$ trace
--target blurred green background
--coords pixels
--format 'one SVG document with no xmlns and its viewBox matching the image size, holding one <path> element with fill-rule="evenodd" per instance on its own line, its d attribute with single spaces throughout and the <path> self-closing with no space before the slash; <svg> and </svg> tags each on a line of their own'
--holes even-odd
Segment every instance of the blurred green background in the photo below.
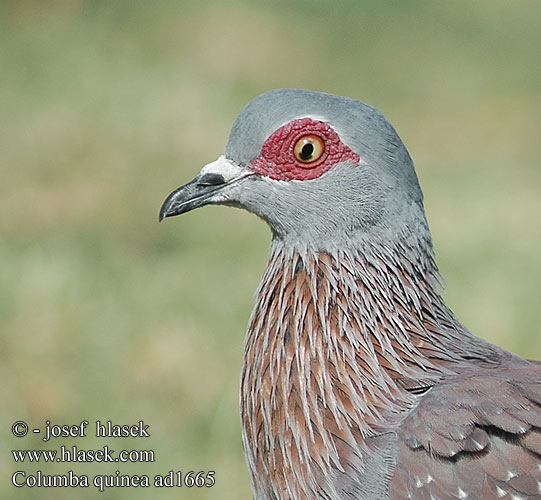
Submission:
<svg viewBox="0 0 541 500">
<path fill-rule="evenodd" d="M 244 332 L 256 287 L 265 264 L 271 233 L 255 216 L 225 208 L 206 208 L 158 225 L 157 212 L 165 196 L 223 151 L 231 123 L 246 102 L 267 89 L 287 86 L 311 88 L 359 98 L 380 108 L 397 128 L 415 160 L 424 193 L 440 267 L 448 284 L 446 298 L 458 315 L 475 333 L 527 357 L 541 357 L 540 306 L 541 264 L 541 148 L 541 3 L 537 0 L 512 2 L 506 0 L 290 2 L 206 1 L 1 1 L 0 11 L 0 372 L 3 382 L 0 391 L 0 498 L 235 499 L 252 497 L 241 447 L 238 408 L 238 383 Z M 216 470 L 216 485 L 209 489 L 114 488 L 101 495 L 94 489 L 13 488 L 10 478 L 15 469 L 59 474 L 71 469 L 80 474 L 154 474 L 177 470 Z M 42 428 L 46 419 L 59 424 L 78 424 L 82 419 L 150 424 L 150 439 L 106 440 L 90 437 L 42 443 L 36 435 L 17 440 L 10 433 L 11 424 L 19 418 Z M 14 464 L 11 448 L 56 448 L 62 443 L 88 449 L 108 444 L 114 449 L 154 449 L 155 464 Z"/>
</svg>

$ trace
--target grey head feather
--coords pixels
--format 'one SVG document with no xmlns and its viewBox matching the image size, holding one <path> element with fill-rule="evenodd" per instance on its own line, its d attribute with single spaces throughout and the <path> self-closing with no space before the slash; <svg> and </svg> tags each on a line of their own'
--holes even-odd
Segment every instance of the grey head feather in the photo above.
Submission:
<svg viewBox="0 0 541 500">
<path fill-rule="evenodd" d="M 242 166 L 247 165 L 260 154 L 263 143 L 274 131 L 292 120 L 304 117 L 309 117 L 326 122 L 332 126 L 345 144 L 355 152 L 367 163 L 375 165 L 385 166 L 409 182 L 407 187 L 411 195 L 422 196 L 411 158 L 402 141 L 393 127 L 379 110 L 363 102 L 352 98 L 337 96 L 332 94 L 301 89 L 276 89 L 260 95 L 247 104 L 233 124 L 226 149 L 226 156 Z"/>
<path fill-rule="evenodd" d="M 268 222 L 275 237 L 293 246 L 316 250 L 327 250 L 363 245 L 365 241 L 376 244 L 394 242 L 403 244 L 404 239 L 415 239 L 415 251 L 419 250 L 419 241 L 424 254 L 431 259 L 432 253 L 431 240 L 422 205 L 423 197 L 410 155 L 393 127 L 378 110 L 358 100 L 325 93 L 298 89 L 277 89 L 258 96 L 244 108 L 234 123 L 226 149 L 226 157 L 243 168 L 260 155 L 263 144 L 271 134 L 286 123 L 299 118 L 309 117 L 328 123 L 337 132 L 344 143 L 359 155 L 361 165 L 339 164 L 317 179 L 300 181 L 278 181 L 254 175 L 231 190 L 225 203 L 242 207 L 258 215 Z"/>
</svg>

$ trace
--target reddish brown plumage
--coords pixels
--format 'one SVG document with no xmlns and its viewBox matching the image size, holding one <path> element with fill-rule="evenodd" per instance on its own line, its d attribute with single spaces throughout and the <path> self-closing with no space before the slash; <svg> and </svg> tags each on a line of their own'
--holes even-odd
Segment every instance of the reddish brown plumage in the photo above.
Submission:
<svg viewBox="0 0 541 500">
<path fill-rule="evenodd" d="M 457 321 L 438 294 L 436 268 L 420 271 L 396 254 L 309 254 L 291 253 L 276 243 L 259 289 L 246 340 L 241 396 L 244 442 L 257 498 L 303 499 L 322 498 L 364 498 L 362 488 L 373 455 L 378 453 L 384 458 L 378 470 L 382 498 L 479 498 L 483 488 L 493 488 L 496 480 L 508 485 L 508 490 L 530 495 L 535 481 L 541 481 L 539 448 L 541 403 L 539 366 L 520 361 L 514 371 L 505 371 L 505 364 L 520 360 L 471 336 Z M 524 466 L 524 481 L 516 484 L 516 491 L 493 471 L 502 460 L 494 454 L 502 452 L 508 461 L 516 457 Z M 532 395 L 528 395 L 524 386 L 514 384 L 513 379 L 533 383 Z M 513 407 L 511 414 L 505 413 L 505 402 Z M 479 379 L 479 366 L 489 370 Z M 389 488 L 383 487 L 386 477 L 391 478 Z M 463 475 L 478 467 L 476 475 Z M 426 485 L 422 475 L 433 477 Z M 435 384 L 431 394 L 423 394 Z"/>
</svg>

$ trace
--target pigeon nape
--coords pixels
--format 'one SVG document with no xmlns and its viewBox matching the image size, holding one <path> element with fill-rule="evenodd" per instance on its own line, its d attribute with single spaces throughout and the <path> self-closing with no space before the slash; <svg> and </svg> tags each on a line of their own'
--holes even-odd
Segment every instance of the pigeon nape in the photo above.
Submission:
<svg viewBox="0 0 541 500">
<path fill-rule="evenodd" d="M 273 236 L 269 261 L 257 293 L 245 341 L 241 381 L 241 417 L 246 458 L 255 500 L 541 499 L 541 363 L 523 359 L 475 336 L 463 326 L 441 298 L 441 284 L 423 206 L 423 197 L 410 155 L 393 127 L 377 109 L 355 99 L 299 89 L 281 89 L 267 92 L 251 101 L 234 122 L 224 155 L 203 167 L 194 180 L 171 193 L 160 209 L 160 220 L 209 204 L 240 207 L 257 215 L 269 224 Z"/>
</svg>

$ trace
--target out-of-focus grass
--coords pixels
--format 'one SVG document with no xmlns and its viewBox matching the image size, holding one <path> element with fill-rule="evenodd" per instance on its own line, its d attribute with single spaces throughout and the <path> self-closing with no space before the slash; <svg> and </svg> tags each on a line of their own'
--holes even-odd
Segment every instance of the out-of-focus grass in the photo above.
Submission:
<svg viewBox="0 0 541 500">
<path fill-rule="evenodd" d="M 8 481 L 15 469 L 62 473 L 72 469 L 81 474 L 165 473 L 171 470 L 216 470 L 216 487 L 203 490 L 111 489 L 103 498 L 249 499 L 249 484 L 241 451 L 237 391 L 244 329 L 267 252 L 269 232 L 254 216 L 224 208 L 208 208 L 158 226 L 156 213 L 165 195 L 222 152 L 230 125 L 242 106 L 254 95 L 274 87 L 293 86 L 319 89 L 360 98 L 379 107 L 397 127 L 416 161 L 441 268 L 448 283 L 447 301 L 474 332 L 525 356 L 540 357 L 541 185 L 539 138 L 541 127 L 541 3 L 531 0 L 513 4 L 500 0 L 440 2 L 263 2 L 73 1 L 66 2 L 3 1 L 0 7 L 0 330 L 0 373 L 4 382 L 0 393 L 2 498 L 98 498 L 96 489 L 15 489 Z M 9 451 L 13 448 L 53 448 L 63 443 L 89 449 L 108 443 L 93 437 L 43 444 L 34 436 L 18 440 L 10 435 L 10 425 L 18 418 L 40 427 L 47 419 L 60 424 L 100 419 L 128 424 L 143 419 L 151 425 L 152 438 L 109 443 L 113 449 L 155 449 L 155 464 L 63 464 L 15 465 Z"/>
</svg>

